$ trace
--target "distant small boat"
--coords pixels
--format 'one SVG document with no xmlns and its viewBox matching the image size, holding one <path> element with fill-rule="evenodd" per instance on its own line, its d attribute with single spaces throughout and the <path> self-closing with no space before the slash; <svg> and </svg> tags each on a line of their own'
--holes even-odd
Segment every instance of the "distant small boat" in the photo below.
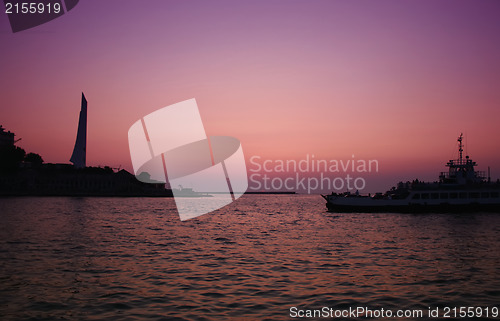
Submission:
<svg viewBox="0 0 500 321">
<path fill-rule="evenodd" d="M 329 195 L 321 195 L 326 201 L 327 210 L 334 212 L 395 212 L 406 213 L 445 212 L 449 213 L 460 212 L 493 211 L 500 211 L 500 181 L 492 183 L 488 173 L 488 179 L 484 172 L 475 171 L 474 167 L 478 165 L 467 156 L 463 159 L 463 133 L 457 139 L 458 143 L 459 159 L 451 160 L 445 165 L 450 169 L 446 172 L 441 172 L 438 182 L 422 182 L 416 179 L 412 182 L 400 183 L 385 193 L 377 193 L 373 195 L 359 195 L 359 193 L 333 193 Z"/>
<path fill-rule="evenodd" d="M 178 189 L 172 189 L 173 194 L 177 197 L 213 197 L 213 195 L 207 193 L 197 192 L 195 191 L 191 188 L 186 188 L 181 185 L 180 184 Z"/>
</svg>

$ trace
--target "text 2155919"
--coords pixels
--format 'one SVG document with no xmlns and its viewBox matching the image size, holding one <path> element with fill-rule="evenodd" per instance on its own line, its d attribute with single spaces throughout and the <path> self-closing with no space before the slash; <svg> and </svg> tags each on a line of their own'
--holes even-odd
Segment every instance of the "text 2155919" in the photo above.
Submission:
<svg viewBox="0 0 500 321">
<path fill-rule="evenodd" d="M 6 10 L 6 14 L 32 14 L 53 13 L 57 14 L 61 12 L 62 8 L 61 9 L 61 4 L 57 2 L 51 3 L 34 2 L 12 3 L 7 2 L 5 5 Z"/>
</svg>

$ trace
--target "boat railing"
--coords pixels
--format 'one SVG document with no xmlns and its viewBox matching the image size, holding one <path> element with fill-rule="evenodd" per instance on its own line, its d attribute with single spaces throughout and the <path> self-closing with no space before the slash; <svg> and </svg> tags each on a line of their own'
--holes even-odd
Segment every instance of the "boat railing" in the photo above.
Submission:
<svg viewBox="0 0 500 321">
<path fill-rule="evenodd" d="M 454 178 L 457 176 L 453 175 L 451 176 L 449 172 L 440 172 L 440 176 L 438 176 L 442 179 L 447 179 Z"/>
<path fill-rule="evenodd" d="M 440 172 L 440 177 L 439 175 L 440 180 L 453 180 L 457 178 L 457 175 L 454 173 L 450 174 L 449 172 Z M 474 174 L 475 175 L 474 177 L 481 180 L 485 180 L 487 178 L 486 173 L 485 171 L 475 171 Z"/>
<path fill-rule="evenodd" d="M 482 179 L 486 179 L 487 175 L 486 177 L 486 172 L 484 171 L 475 171 L 476 175 L 476 177 Z"/>
</svg>

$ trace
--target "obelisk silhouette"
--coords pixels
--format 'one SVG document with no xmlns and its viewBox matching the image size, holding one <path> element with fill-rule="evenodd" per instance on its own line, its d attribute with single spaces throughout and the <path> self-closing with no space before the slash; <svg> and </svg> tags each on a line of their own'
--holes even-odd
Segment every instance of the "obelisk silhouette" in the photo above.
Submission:
<svg viewBox="0 0 500 321">
<path fill-rule="evenodd" d="M 81 109 L 79 119 L 77 135 L 74 148 L 73 153 L 70 160 L 73 163 L 75 168 L 86 168 L 86 151 L 87 129 L 87 101 L 82 91 Z"/>
</svg>

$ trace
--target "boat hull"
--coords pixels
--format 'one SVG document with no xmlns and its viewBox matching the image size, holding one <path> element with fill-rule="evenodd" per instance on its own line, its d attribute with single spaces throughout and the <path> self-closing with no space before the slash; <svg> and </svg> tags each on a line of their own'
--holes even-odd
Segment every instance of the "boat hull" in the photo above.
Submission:
<svg viewBox="0 0 500 321">
<path fill-rule="evenodd" d="M 354 205 L 338 204 L 327 202 L 326 205 L 329 212 L 344 213 L 463 213 L 486 212 L 495 212 L 500 213 L 500 204 L 437 204 L 425 205 L 419 204 L 397 205 L 386 205 L 372 206 Z"/>
<path fill-rule="evenodd" d="M 411 196 L 404 199 L 379 199 L 363 196 L 355 196 L 347 197 L 328 195 L 322 195 L 326 201 L 326 206 L 329 212 L 346 213 L 358 212 L 373 213 L 455 213 L 478 212 L 496 212 L 500 213 L 500 199 L 496 198 L 492 198 L 476 200 L 466 199 L 446 200 L 428 200 L 412 201 Z"/>
</svg>

